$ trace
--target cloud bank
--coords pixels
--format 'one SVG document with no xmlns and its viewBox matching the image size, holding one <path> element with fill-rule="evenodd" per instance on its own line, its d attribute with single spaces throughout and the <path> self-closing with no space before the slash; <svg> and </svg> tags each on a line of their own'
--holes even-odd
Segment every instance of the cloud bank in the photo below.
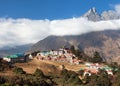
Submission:
<svg viewBox="0 0 120 86">
<path fill-rule="evenodd" d="M 114 6 L 114 8 L 116 12 L 116 13 L 120 14 L 120 4 L 118 4 Z"/>
<path fill-rule="evenodd" d="M 81 35 L 81 34 L 90 32 L 95 31 L 101 31 L 111 29 L 115 30 L 120 29 L 120 19 L 118 20 L 112 20 L 102 21 L 94 22 L 90 21 L 85 18 L 79 17 L 81 18 L 74 18 L 58 20 L 51 20 L 51 21 L 46 19 L 44 20 L 34 20 L 22 18 L 23 19 L 4 18 L 0 18 L 0 48 L 4 47 L 5 46 L 13 46 L 26 44 L 30 43 L 34 43 L 45 38 L 46 37 L 50 35 L 56 35 L 60 36 L 69 35 Z M 120 12 L 119 7 L 120 9 L 120 5 L 118 5 L 115 7 L 115 11 L 118 13 Z"/>
</svg>

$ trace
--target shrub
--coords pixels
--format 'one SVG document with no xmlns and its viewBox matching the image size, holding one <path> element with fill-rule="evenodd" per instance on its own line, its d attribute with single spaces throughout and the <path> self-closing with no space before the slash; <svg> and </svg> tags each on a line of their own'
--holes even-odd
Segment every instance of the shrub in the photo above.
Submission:
<svg viewBox="0 0 120 86">
<path fill-rule="evenodd" d="M 17 67 L 16 66 L 13 70 L 14 73 L 19 74 L 25 74 L 26 72 L 21 68 Z"/>
<path fill-rule="evenodd" d="M 4 78 L 0 76 L 0 84 L 1 84 L 5 83 L 5 79 Z"/>
<path fill-rule="evenodd" d="M 34 73 L 35 76 L 39 77 L 44 78 L 45 76 L 42 71 L 43 70 L 37 69 L 36 70 Z"/>
</svg>

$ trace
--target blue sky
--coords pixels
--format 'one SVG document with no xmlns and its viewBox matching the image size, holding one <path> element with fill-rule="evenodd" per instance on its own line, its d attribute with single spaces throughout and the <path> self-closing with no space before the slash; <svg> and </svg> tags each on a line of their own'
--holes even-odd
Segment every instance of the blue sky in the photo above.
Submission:
<svg viewBox="0 0 120 86">
<path fill-rule="evenodd" d="M 63 19 L 75 17 L 79 17 L 80 16 L 90 9 L 90 8 L 95 7 L 97 9 L 98 13 L 100 13 L 105 10 L 108 10 L 113 9 L 112 5 L 119 4 L 120 4 L 120 0 L 0 0 L 0 15 L 1 19 L 3 17 L 4 19 L 4 17 L 8 18 L 10 17 L 15 19 L 17 18 L 21 18 L 38 19 L 51 19 L 49 20 L 58 19 Z"/>
<path fill-rule="evenodd" d="M 80 17 L 82 15 L 87 12 L 90 8 L 95 7 L 99 13 L 106 10 L 112 10 L 115 14 L 120 15 L 120 0 L 0 0 L 0 48 L 4 47 L 5 46 L 9 46 L 13 47 L 19 45 L 27 44 L 31 43 L 35 43 L 51 35 L 63 36 L 68 35 L 79 35 L 87 33 L 94 31 L 101 31 L 111 29 L 113 30 L 120 29 L 120 19 L 113 20 L 99 21 L 95 22 L 87 20 L 86 18 Z"/>
</svg>

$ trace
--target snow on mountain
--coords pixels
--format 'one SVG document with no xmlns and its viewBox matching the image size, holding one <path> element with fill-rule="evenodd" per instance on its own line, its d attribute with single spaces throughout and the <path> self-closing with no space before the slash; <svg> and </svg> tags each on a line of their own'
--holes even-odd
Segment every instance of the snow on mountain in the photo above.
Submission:
<svg viewBox="0 0 120 86">
<path fill-rule="evenodd" d="M 119 15 L 114 11 L 110 10 L 108 11 L 104 11 L 101 15 L 102 19 L 105 20 L 111 20 L 116 19 L 120 19 L 120 15 Z"/>
<path fill-rule="evenodd" d="M 92 8 L 81 17 L 86 17 L 88 20 L 93 21 L 107 20 L 109 20 L 120 19 L 120 14 L 119 14 L 114 11 L 110 10 L 102 12 L 101 14 L 97 13 L 96 7 L 95 9 L 94 7 Z"/>
<path fill-rule="evenodd" d="M 83 17 L 87 17 L 88 19 L 89 20 L 93 21 L 97 21 L 101 20 L 101 16 L 97 13 L 96 8 L 92 7 L 94 8 L 91 8 L 88 12 L 83 15 Z"/>
</svg>

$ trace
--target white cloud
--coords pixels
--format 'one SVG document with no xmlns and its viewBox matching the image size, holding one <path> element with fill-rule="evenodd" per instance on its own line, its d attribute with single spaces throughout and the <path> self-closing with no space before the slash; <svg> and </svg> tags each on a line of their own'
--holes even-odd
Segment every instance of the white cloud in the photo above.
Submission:
<svg viewBox="0 0 120 86">
<path fill-rule="evenodd" d="M 45 20 L 38 20 L 22 19 L 0 19 L 0 30 L 1 28 L 0 35 L 0 47 L 6 46 L 7 45 L 9 46 L 18 45 L 30 43 L 36 42 L 41 39 L 49 35 L 49 27 L 48 29 L 50 22 L 51 21 Z"/>
<path fill-rule="evenodd" d="M 115 10 L 119 15 L 120 13 L 120 4 L 118 4 L 114 6 Z"/>
<path fill-rule="evenodd" d="M 20 19 L 4 18 L 0 18 L 0 48 L 6 46 L 12 46 L 25 44 L 30 43 L 34 43 L 50 35 L 61 35 L 59 36 L 68 35 L 79 35 L 81 34 L 90 32 L 95 31 L 100 31 L 110 29 L 115 29 L 113 30 L 120 29 L 120 20 L 114 20 L 100 21 L 96 22 L 88 21 L 87 19 L 83 18 L 74 18 L 58 20 L 51 20 L 53 21 L 47 20 L 39 20 L 23 19 L 24 18 Z M 118 5 L 116 5 L 115 8 L 116 12 L 120 12 L 119 9 L 120 6 Z"/>
</svg>

